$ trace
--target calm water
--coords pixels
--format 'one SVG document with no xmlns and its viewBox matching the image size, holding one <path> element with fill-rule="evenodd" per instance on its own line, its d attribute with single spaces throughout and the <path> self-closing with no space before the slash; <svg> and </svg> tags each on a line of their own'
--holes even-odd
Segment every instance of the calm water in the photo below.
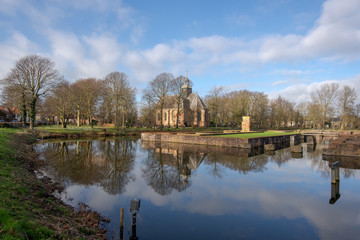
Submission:
<svg viewBox="0 0 360 240">
<path fill-rule="evenodd" d="M 138 139 L 113 139 L 90 141 L 51 142 L 37 144 L 36 149 L 44 160 L 50 164 L 43 170 L 44 174 L 61 183 L 66 188 L 60 198 L 77 208 L 81 201 L 111 220 L 107 226 L 109 239 L 119 239 L 120 208 L 125 208 L 124 223 L 124 239 L 129 239 L 132 233 L 131 227 L 130 200 L 136 198 L 141 199 L 140 209 L 137 218 L 136 235 L 140 239 L 358 239 L 360 235 L 360 172 L 353 163 L 341 163 L 340 174 L 340 197 L 335 204 L 328 204 L 331 197 L 331 170 L 327 161 L 322 160 L 321 149 L 310 152 L 304 151 L 303 158 L 292 158 L 289 148 L 276 151 L 275 155 L 261 154 L 261 150 L 250 152 L 233 148 L 169 144 L 158 144 L 142 142 Z"/>
</svg>

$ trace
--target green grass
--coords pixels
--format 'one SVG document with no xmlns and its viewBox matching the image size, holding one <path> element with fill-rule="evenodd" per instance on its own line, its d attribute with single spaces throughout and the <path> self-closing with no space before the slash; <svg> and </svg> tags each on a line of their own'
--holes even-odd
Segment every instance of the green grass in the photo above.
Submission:
<svg viewBox="0 0 360 240">
<path fill-rule="evenodd" d="M 21 130 L 17 129 L 10 129 L 4 128 L 0 130 L 0 193 L 1 197 L 0 204 L 0 239 L 42 239 L 47 238 L 53 235 L 53 232 L 49 229 L 36 222 L 36 220 L 33 216 L 32 210 L 40 207 L 35 205 L 31 201 L 27 200 L 25 196 L 31 195 L 29 188 L 22 178 L 29 175 L 28 171 L 22 167 L 21 163 L 16 161 L 14 148 L 10 145 L 11 137 L 12 135 Z"/>
<path fill-rule="evenodd" d="M 106 128 L 95 126 L 93 128 L 89 127 L 91 126 L 85 125 L 78 127 L 75 125 L 68 125 L 67 128 L 62 128 L 61 125 L 44 125 L 46 126 L 41 126 L 35 127 L 36 130 L 49 132 L 52 133 L 65 133 L 63 132 L 70 133 L 81 133 L 94 131 L 97 132 L 103 131 L 103 129 L 109 130 L 111 129 L 116 130 L 113 128 Z"/>
<path fill-rule="evenodd" d="M 29 153 L 28 144 L 33 142 L 34 138 L 31 134 L 21 133 L 23 129 L 2 128 L 0 131 L 0 239 L 86 239 L 89 234 L 96 234 L 97 229 L 90 228 L 86 225 L 86 221 L 69 207 L 65 205 L 58 199 L 52 196 L 50 192 L 42 182 L 32 173 L 26 167 L 30 167 L 36 162 L 36 157 Z M 66 226 L 70 226 L 76 232 L 75 236 L 70 232 Z"/>
<path fill-rule="evenodd" d="M 101 132 L 105 129 L 108 132 L 124 132 L 122 133 L 131 132 L 135 132 L 154 131 L 158 132 L 161 129 L 147 128 L 141 128 L 133 127 L 122 129 L 121 127 L 117 129 L 113 127 L 107 127 L 95 126 L 92 128 L 87 125 L 83 125 L 78 127 L 74 124 L 69 124 L 66 128 L 62 128 L 61 125 L 47 125 L 35 127 L 36 130 L 41 131 L 45 131 L 51 133 L 76 133 L 97 132 Z M 222 131 L 230 128 L 220 127 L 216 128 L 214 127 L 204 128 L 182 127 L 176 128 L 172 128 L 165 127 L 161 130 L 164 132 L 191 132 Z"/>
<path fill-rule="evenodd" d="M 279 136 L 283 135 L 287 135 L 298 134 L 298 132 L 279 132 L 265 131 L 267 132 L 257 133 L 248 133 L 232 134 L 216 135 L 213 137 L 219 137 L 236 138 L 249 138 L 266 137 Z"/>
</svg>

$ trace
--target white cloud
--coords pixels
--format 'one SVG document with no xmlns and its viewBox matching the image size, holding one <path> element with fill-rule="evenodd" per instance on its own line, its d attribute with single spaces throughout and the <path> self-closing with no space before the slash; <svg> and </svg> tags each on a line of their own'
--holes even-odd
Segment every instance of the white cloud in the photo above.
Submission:
<svg viewBox="0 0 360 240">
<path fill-rule="evenodd" d="M 38 48 L 37 47 L 37 46 L 22 34 L 18 32 L 13 32 L 12 36 L 3 43 L 0 43 L 0 53 L 1 51 L 0 60 L 0 78 L 3 78 L 10 70 L 18 59 L 30 53 L 36 53 Z"/>
<path fill-rule="evenodd" d="M 323 4 L 323 9 L 322 14 L 318 21 L 317 25 L 305 36 L 301 43 L 301 47 L 308 52 L 312 52 L 313 55 L 320 55 L 331 58 L 338 58 L 348 60 L 359 59 L 360 45 L 360 2 L 356 0 L 348 0 L 344 1 L 336 0 L 329 0 Z"/>
<path fill-rule="evenodd" d="M 284 35 L 271 35 L 248 41 L 238 38 L 230 38 L 222 36 L 209 36 L 196 38 L 168 43 L 157 44 L 153 48 L 142 50 L 128 51 L 126 62 L 128 66 L 136 76 L 144 82 L 151 80 L 156 73 L 165 72 L 172 72 L 176 75 L 178 71 L 185 71 L 186 66 L 190 66 L 190 72 L 200 74 L 211 72 L 214 67 L 223 66 L 229 66 L 241 68 L 245 65 L 260 65 L 277 62 L 293 62 L 297 63 L 314 59 L 355 61 L 353 60 L 359 60 L 360 54 L 360 2 L 353 0 L 340 1 L 338 0 L 330 0 L 324 3 L 322 13 L 313 29 L 312 29 L 305 35 L 296 35 L 292 34 Z M 306 71 L 279 73 L 285 75 L 299 76 L 303 74 L 306 75 Z"/>
<path fill-rule="evenodd" d="M 348 79 L 336 80 L 328 80 L 320 82 L 314 82 L 310 84 L 300 83 L 301 84 L 296 83 L 281 90 L 274 91 L 267 93 L 270 99 L 273 99 L 281 96 L 287 99 L 296 103 L 306 102 L 311 100 L 310 97 L 312 92 L 319 90 L 322 84 L 335 82 L 338 83 L 340 88 L 346 85 L 351 86 L 349 87 L 354 88 L 357 93 L 359 100 L 360 94 L 360 75 L 358 75 Z"/>
<path fill-rule="evenodd" d="M 256 39 L 248 40 L 215 35 L 202 37 L 195 37 L 183 40 L 174 40 L 169 43 L 159 43 L 149 49 L 138 49 L 132 45 L 124 43 L 122 39 L 109 33 L 108 29 L 99 28 L 96 32 L 79 35 L 72 32 L 56 29 L 53 25 L 53 19 L 62 18 L 68 8 L 75 8 L 81 11 L 91 11 L 115 14 L 119 28 L 126 28 L 129 32 L 128 36 L 131 42 L 137 44 L 145 30 L 139 22 L 136 10 L 126 5 L 121 1 L 116 2 L 95 0 L 84 0 L 65 2 L 58 0 L 53 1 L 54 5 L 45 5 L 41 7 L 30 6 L 27 10 L 27 5 L 22 6 L 21 1 L 0 0 L 5 9 L 11 12 L 21 11 L 31 18 L 34 25 L 39 24 L 37 31 L 47 37 L 51 45 L 51 56 L 59 69 L 70 80 L 86 76 L 102 77 L 111 71 L 117 70 L 119 64 L 123 65 L 137 81 L 145 83 L 151 80 L 158 74 L 162 72 L 170 72 L 175 75 L 182 74 L 187 70 L 193 74 L 208 74 L 213 72 L 215 68 L 223 67 L 237 71 L 244 69 L 250 69 L 256 71 L 266 64 L 296 62 L 294 63 L 315 59 L 350 61 L 360 60 L 360 0 L 329 0 L 324 3 L 321 15 L 312 29 L 305 35 L 290 34 L 286 35 L 269 35 Z M 14 41 L 2 43 L 0 46 L 6 46 L 5 53 L 1 58 L 11 60 L 26 52 L 31 51 L 33 47 L 25 46 L 27 37 L 23 35 Z M 282 76 L 276 85 L 292 82 L 296 79 L 300 79 L 308 74 L 303 70 L 284 70 L 277 72 Z M 244 15 L 233 15 L 243 20 L 249 19 Z M 283 91 L 295 92 L 296 88 L 291 91 L 291 86 Z M 42 9 L 47 10 L 43 15 Z M 11 50 L 17 54 L 10 54 Z"/>
<path fill-rule="evenodd" d="M 115 38 L 109 35 L 100 35 L 84 36 L 80 38 L 75 34 L 57 31 L 49 31 L 48 35 L 51 42 L 52 53 L 51 53 L 58 69 L 63 74 L 72 82 L 79 78 L 93 77 L 102 78 L 111 72 L 117 70 L 119 60 L 122 53 L 121 47 L 117 42 Z"/>
</svg>

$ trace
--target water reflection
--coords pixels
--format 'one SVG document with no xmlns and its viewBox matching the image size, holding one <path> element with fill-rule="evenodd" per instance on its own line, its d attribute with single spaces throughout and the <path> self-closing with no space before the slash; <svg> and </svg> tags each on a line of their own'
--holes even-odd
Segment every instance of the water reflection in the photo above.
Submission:
<svg viewBox="0 0 360 240">
<path fill-rule="evenodd" d="M 360 171 L 350 168 L 355 166 L 356 162 L 348 162 L 337 159 L 322 161 L 322 151 L 316 148 L 309 152 L 304 142 L 303 158 L 293 159 L 290 149 L 277 150 L 271 154 L 263 154 L 263 149 L 244 150 L 233 148 L 198 146 L 183 144 L 165 144 L 142 142 L 132 139 L 108 139 L 100 141 L 77 141 L 50 143 L 44 143 L 36 148 L 51 163 L 45 172 L 67 186 L 65 190 L 69 196 L 74 198 L 73 206 L 82 201 L 111 220 L 108 230 L 109 238 L 120 239 L 120 209 L 125 208 L 124 239 L 129 239 L 132 235 L 132 220 L 128 210 L 131 199 L 137 198 L 141 199 L 141 211 L 138 216 L 136 234 L 139 239 L 278 239 L 350 239 L 360 233 L 360 211 L 357 206 L 360 199 L 360 195 L 357 190 L 360 184 Z M 331 191 L 331 169 L 328 164 L 340 160 L 341 196 L 333 206 L 328 203 L 330 199 L 340 194 L 340 184 Z"/>
<path fill-rule="evenodd" d="M 46 168 L 45 172 L 55 180 L 66 185 L 70 185 L 75 183 L 87 186 L 92 185 L 98 185 L 102 186 L 104 190 L 110 194 L 117 194 L 125 192 L 125 187 L 130 181 L 134 181 L 135 176 L 132 172 L 134 167 L 136 144 L 132 141 L 125 139 L 112 139 L 114 140 L 92 141 L 71 141 L 55 142 L 36 146 L 41 147 L 42 157 L 50 163 Z"/>
<path fill-rule="evenodd" d="M 147 184 L 153 188 L 158 194 L 163 195 L 168 195 L 175 189 L 180 192 L 187 188 L 190 184 L 188 178 L 191 173 L 188 168 L 186 164 L 186 159 L 184 159 L 184 155 L 176 151 L 172 153 L 168 151 L 164 151 L 160 148 L 158 149 L 150 150 L 147 158 L 142 169 L 143 175 L 146 180 Z"/>
</svg>

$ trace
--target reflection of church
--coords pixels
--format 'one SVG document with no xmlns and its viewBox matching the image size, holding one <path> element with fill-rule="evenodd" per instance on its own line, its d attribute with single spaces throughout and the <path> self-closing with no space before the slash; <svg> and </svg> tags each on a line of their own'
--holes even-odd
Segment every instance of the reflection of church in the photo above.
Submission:
<svg viewBox="0 0 360 240">
<path fill-rule="evenodd" d="M 187 152 L 173 149 L 161 148 L 155 148 L 155 153 L 160 154 L 162 154 L 162 159 L 165 165 L 179 168 L 180 174 L 183 179 L 187 179 L 191 174 L 191 170 L 196 170 L 200 165 L 202 161 L 203 161 L 207 154 L 198 152 Z"/>
<path fill-rule="evenodd" d="M 180 113 L 177 112 L 177 105 L 174 96 L 170 95 L 166 96 L 165 101 L 162 118 L 164 127 L 165 126 L 173 127 L 176 126 L 177 114 L 179 114 L 178 123 L 179 126 L 207 127 L 210 126 L 210 117 L 209 112 L 206 106 L 202 100 L 197 93 L 192 93 L 192 88 L 189 83 L 189 79 L 185 77 L 184 84 L 182 90 L 184 94 L 184 97 L 180 105 Z M 161 114 L 160 110 L 157 110 L 156 119 L 156 124 L 160 126 L 161 120 Z"/>
</svg>

